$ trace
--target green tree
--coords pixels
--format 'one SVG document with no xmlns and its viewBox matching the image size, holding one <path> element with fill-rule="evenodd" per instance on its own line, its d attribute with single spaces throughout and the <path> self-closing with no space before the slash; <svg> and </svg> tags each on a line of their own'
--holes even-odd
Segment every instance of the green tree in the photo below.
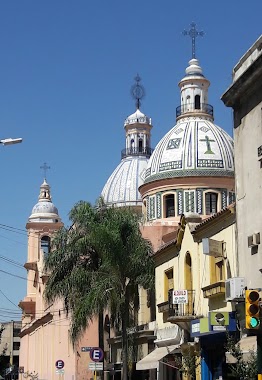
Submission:
<svg viewBox="0 0 262 380">
<path fill-rule="evenodd" d="M 226 350 L 232 355 L 235 360 L 235 363 L 230 365 L 229 367 L 233 377 L 244 380 L 248 379 L 253 380 L 257 379 L 257 353 L 252 350 L 249 350 L 248 357 L 245 358 L 243 353 L 240 347 L 240 344 L 235 342 L 234 338 L 228 335 L 227 340 L 226 346 Z"/>
<path fill-rule="evenodd" d="M 61 229 L 56 235 L 52 242 L 52 250 L 45 260 L 45 268 L 50 274 L 45 291 L 46 300 L 51 303 L 57 299 L 63 299 L 65 307 L 71 312 L 71 333 L 72 343 L 75 344 L 84 332 L 92 318 L 107 309 L 111 316 L 111 323 L 122 335 L 123 380 L 127 380 L 128 364 L 128 328 L 134 325 L 134 310 L 137 304 L 138 289 L 139 285 L 146 289 L 154 288 L 154 262 L 152 256 L 152 248 L 150 242 L 142 237 L 139 226 L 139 216 L 128 208 L 106 208 L 101 204 L 97 207 L 92 207 L 89 203 L 80 202 L 74 206 L 69 215 L 72 227 Z"/>
</svg>

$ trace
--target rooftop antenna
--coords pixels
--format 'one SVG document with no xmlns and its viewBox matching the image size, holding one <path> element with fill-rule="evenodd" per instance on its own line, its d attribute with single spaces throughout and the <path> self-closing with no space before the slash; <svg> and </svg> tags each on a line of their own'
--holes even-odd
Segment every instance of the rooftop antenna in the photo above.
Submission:
<svg viewBox="0 0 262 380">
<path fill-rule="evenodd" d="M 44 163 L 41 167 L 40 165 L 40 169 L 43 169 L 44 173 L 44 179 L 46 179 L 47 170 L 51 169 L 50 166 L 49 167 L 45 161 Z"/>
<path fill-rule="evenodd" d="M 145 92 L 144 88 L 140 83 L 141 79 L 138 73 L 134 79 L 136 82 L 131 88 L 131 93 L 132 97 L 136 100 L 136 105 L 137 109 L 140 109 L 141 103 L 141 99 L 145 96 Z"/>
<path fill-rule="evenodd" d="M 197 31 L 196 29 L 196 25 L 193 21 L 190 25 L 191 27 L 191 29 L 187 31 L 188 30 L 184 30 L 183 33 L 184 36 L 188 35 L 192 40 L 192 57 L 194 60 L 195 56 L 196 49 L 195 46 L 195 41 L 198 36 L 202 37 L 204 36 L 204 32 L 202 31 Z"/>
</svg>

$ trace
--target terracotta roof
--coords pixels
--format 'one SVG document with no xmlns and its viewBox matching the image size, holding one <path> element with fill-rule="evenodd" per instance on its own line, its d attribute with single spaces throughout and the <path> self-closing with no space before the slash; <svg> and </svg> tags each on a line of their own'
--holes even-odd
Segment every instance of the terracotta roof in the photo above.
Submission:
<svg viewBox="0 0 262 380">
<path fill-rule="evenodd" d="M 192 233 L 194 233 L 196 232 L 211 221 L 217 219 L 223 215 L 225 215 L 228 213 L 233 213 L 233 211 L 235 207 L 235 203 L 232 203 L 232 204 L 223 209 L 206 219 L 202 222 L 197 225 Z"/>
</svg>

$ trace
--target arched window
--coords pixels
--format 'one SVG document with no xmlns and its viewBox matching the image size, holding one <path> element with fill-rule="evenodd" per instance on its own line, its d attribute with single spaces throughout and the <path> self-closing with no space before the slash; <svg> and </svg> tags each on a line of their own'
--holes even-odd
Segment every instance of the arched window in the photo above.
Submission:
<svg viewBox="0 0 262 380">
<path fill-rule="evenodd" d="M 50 251 L 50 237 L 48 236 L 43 236 L 41 239 L 41 249 L 44 253 L 45 255 L 49 253 Z"/>
<path fill-rule="evenodd" d="M 200 109 L 200 95 L 196 95 L 195 98 L 195 109 Z"/>
<path fill-rule="evenodd" d="M 191 256 L 189 252 L 187 252 L 185 258 L 185 289 L 187 290 L 188 294 L 188 302 L 185 306 L 185 310 L 186 314 L 191 315 L 194 313 L 194 294 L 193 289 L 192 270 L 192 263 Z"/>
<path fill-rule="evenodd" d="M 139 153 L 142 153 L 143 151 L 143 140 L 141 139 L 139 139 Z"/>
<path fill-rule="evenodd" d="M 209 215 L 217 212 L 218 194 L 216 193 L 211 192 L 207 192 L 205 195 L 205 203 L 206 215 Z"/>
<path fill-rule="evenodd" d="M 169 194 L 164 197 L 165 215 L 166 218 L 175 216 L 175 198 L 174 194 Z"/>
</svg>

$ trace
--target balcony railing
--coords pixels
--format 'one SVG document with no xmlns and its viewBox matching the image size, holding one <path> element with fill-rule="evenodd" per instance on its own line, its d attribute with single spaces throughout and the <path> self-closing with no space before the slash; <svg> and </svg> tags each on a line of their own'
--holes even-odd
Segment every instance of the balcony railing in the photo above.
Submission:
<svg viewBox="0 0 262 380">
<path fill-rule="evenodd" d="M 153 149 L 149 147 L 145 147 L 143 148 L 133 148 L 123 149 L 121 153 L 121 159 L 125 158 L 128 156 L 145 156 L 148 158 L 150 157 L 153 152 Z"/>
<path fill-rule="evenodd" d="M 213 117 L 213 106 L 203 103 L 199 104 L 199 107 L 197 106 L 193 103 L 189 103 L 189 104 L 182 105 L 177 107 L 176 110 L 176 117 L 178 117 L 186 113 L 191 112 L 203 112 Z"/>
<path fill-rule="evenodd" d="M 195 315 L 195 291 L 193 290 L 189 290 L 187 291 L 188 297 L 188 303 L 174 304 L 172 302 L 172 291 L 169 291 L 169 296 L 168 294 L 169 300 L 169 316 L 172 317 L 190 317 Z"/>
<path fill-rule="evenodd" d="M 172 303 L 172 292 L 174 291 L 170 290 L 168 294 L 168 301 L 166 301 L 157 305 L 158 307 L 158 311 L 163 313 L 167 312 L 168 313 L 168 317 L 176 317 L 179 319 L 188 319 L 192 318 L 196 315 L 195 308 L 195 291 L 193 290 L 189 290 L 187 291 L 188 297 L 188 301 L 187 303 L 175 304 Z"/>
</svg>

